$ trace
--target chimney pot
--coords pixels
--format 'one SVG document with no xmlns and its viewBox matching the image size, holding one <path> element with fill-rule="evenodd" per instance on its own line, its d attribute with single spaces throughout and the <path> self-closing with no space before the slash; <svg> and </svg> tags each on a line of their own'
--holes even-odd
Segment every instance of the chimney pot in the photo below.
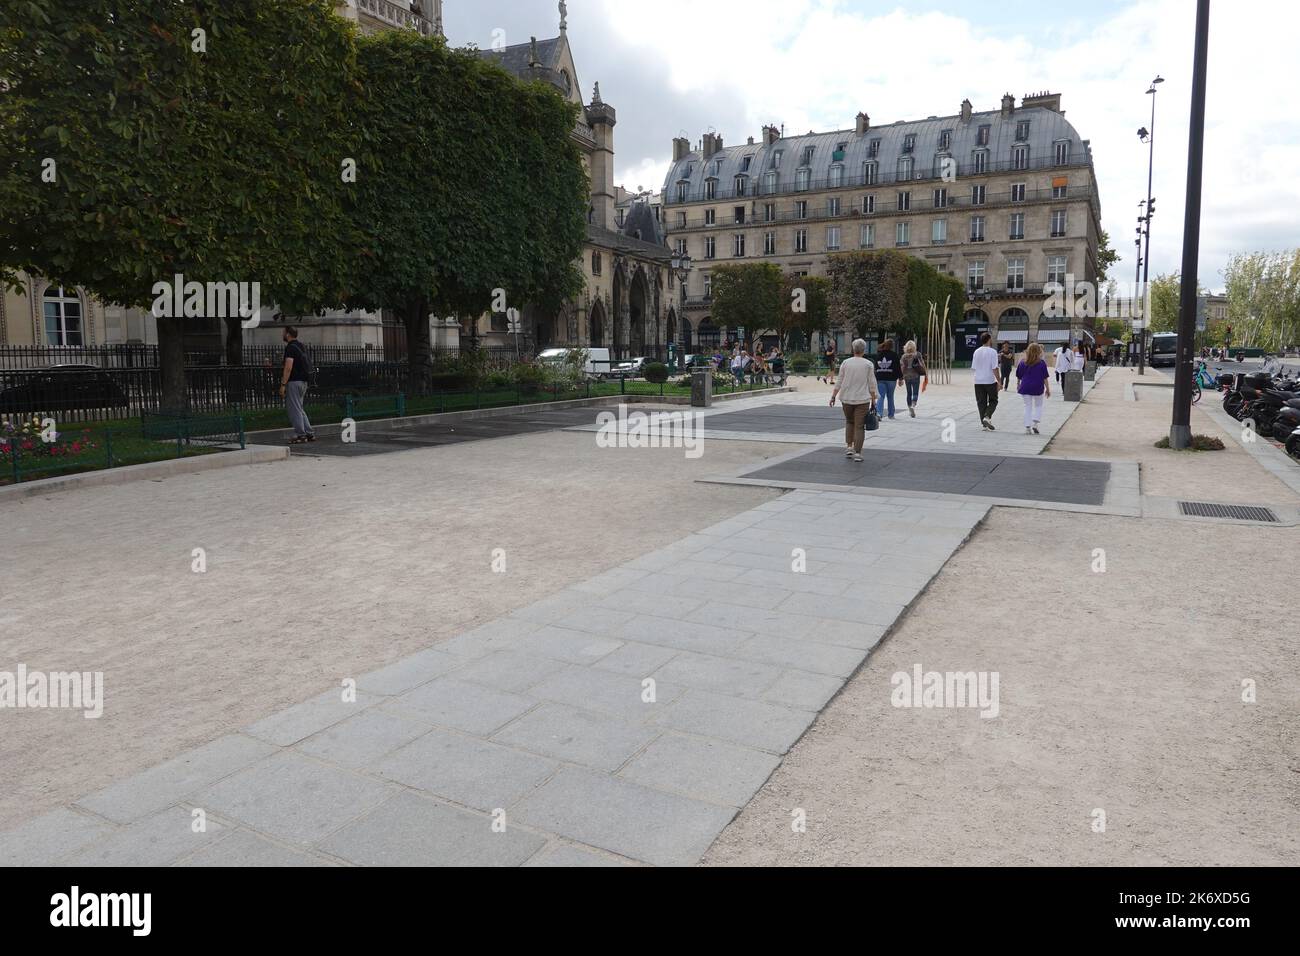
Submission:
<svg viewBox="0 0 1300 956">
<path fill-rule="evenodd" d="M 864 135 L 870 128 L 870 120 L 869 115 L 865 112 L 860 112 L 856 118 L 856 131 L 857 135 Z"/>
</svg>

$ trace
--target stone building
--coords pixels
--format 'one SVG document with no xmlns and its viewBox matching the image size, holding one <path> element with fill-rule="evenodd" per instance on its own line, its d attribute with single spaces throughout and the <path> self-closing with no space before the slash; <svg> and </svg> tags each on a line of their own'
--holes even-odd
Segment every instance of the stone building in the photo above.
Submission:
<svg viewBox="0 0 1300 956">
<path fill-rule="evenodd" d="M 591 196 L 587 216 L 587 241 L 581 259 L 585 290 L 553 315 L 531 304 L 523 307 L 520 332 L 511 333 L 506 315 L 488 315 L 466 322 L 460 336 L 488 347 L 518 348 L 525 353 L 550 347 L 607 347 L 615 357 L 662 356 L 667 342 L 676 339 L 677 310 L 673 301 L 675 279 L 669 266 L 670 254 L 651 197 L 633 196 L 614 183 L 614 131 L 618 116 L 613 106 L 603 101 L 596 82 L 591 100 L 585 103 L 567 35 L 567 5 L 562 2 L 559 36 L 480 53 L 523 80 L 548 82 L 582 109 L 572 134 L 591 182 Z"/>
<path fill-rule="evenodd" d="M 952 316 L 958 357 L 967 353 L 970 337 L 987 328 L 1003 341 L 1052 343 L 1091 335 L 1091 318 L 1044 314 L 1050 283 L 1095 281 L 1100 225 L 1100 206 L 1090 146 L 1065 118 L 1058 93 L 1025 96 L 1018 107 L 1008 93 L 997 110 L 976 112 L 967 99 L 956 114 L 876 127 L 865 112 L 857 115 L 854 129 L 789 136 L 773 125 L 741 146 L 726 147 L 717 133 L 706 133 L 695 149 L 682 137 L 673 142 L 673 161 L 663 186 L 665 229 L 670 247 L 694 259 L 681 335 L 684 347 L 711 346 L 730 332 L 710 322 L 710 268 L 715 264 L 754 260 L 778 263 L 787 273 L 825 275 L 828 256 L 844 250 L 897 248 L 919 257 L 966 284 L 968 307 L 964 316 Z M 843 349 L 847 331 L 835 332 Z"/>
</svg>

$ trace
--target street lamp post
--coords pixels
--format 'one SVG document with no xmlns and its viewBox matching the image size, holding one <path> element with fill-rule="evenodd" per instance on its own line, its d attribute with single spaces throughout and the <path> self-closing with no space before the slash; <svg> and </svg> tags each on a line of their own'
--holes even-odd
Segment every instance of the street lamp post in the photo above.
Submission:
<svg viewBox="0 0 1300 956">
<path fill-rule="evenodd" d="M 678 330 L 680 330 L 681 324 L 686 321 L 687 287 L 687 280 L 692 267 L 692 260 L 690 256 L 684 253 L 674 252 L 671 258 L 671 267 L 680 287 L 681 310 L 678 320 Z"/>
<path fill-rule="evenodd" d="M 1153 182 L 1155 107 L 1158 85 L 1165 81 L 1158 74 L 1152 81 L 1146 93 L 1151 96 L 1151 124 L 1149 130 L 1144 128 L 1138 131 L 1139 138 L 1146 142 L 1149 148 L 1148 188 L 1143 220 L 1145 227 L 1146 245 L 1145 254 L 1142 258 L 1143 274 L 1141 285 L 1144 302 L 1149 303 L 1149 297 L 1146 293 L 1149 280 L 1150 246 L 1151 220 L 1154 213 Z M 1142 332 L 1139 373 L 1144 375 L 1145 357 L 1146 331 L 1149 325 L 1150 316 L 1146 314 Z"/>
<path fill-rule="evenodd" d="M 1137 304 L 1138 291 L 1141 287 L 1142 249 L 1142 238 L 1141 217 L 1139 217 L 1139 224 L 1135 241 L 1135 280 L 1133 296 L 1130 302 L 1130 312 L 1133 313 Z M 1144 374 L 1144 364 L 1142 360 L 1143 351 L 1145 322 L 1149 320 L 1149 316 L 1143 310 L 1140 317 L 1144 327 L 1134 329 L 1134 335 L 1139 347 L 1139 374 Z"/>
<path fill-rule="evenodd" d="M 1171 449 L 1190 448 L 1192 436 L 1190 422 L 1192 398 L 1192 351 L 1194 343 L 1198 292 L 1198 276 L 1208 50 L 1209 0 L 1197 0 L 1197 10 L 1189 130 L 1188 163 L 1180 292 L 1179 321 L 1173 411 L 1169 439 Z"/>
</svg>

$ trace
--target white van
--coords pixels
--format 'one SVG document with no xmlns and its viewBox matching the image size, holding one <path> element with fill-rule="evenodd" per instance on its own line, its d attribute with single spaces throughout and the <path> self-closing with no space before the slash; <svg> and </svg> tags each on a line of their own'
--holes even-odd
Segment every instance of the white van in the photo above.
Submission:
<svg viewBox="0 0 1300 956">
<path fill-rule="evenodd" d="M 586 357 L 583 367 L 584 375 L 598 379 L 605 379 L 612 371 L 610 352 L 608 348 L 590 348 L 582 350 L 563 348 L 553 348 L 542 351 L 537 358 L 538 363 L 553 365 L 564 365 L 574 351 L 585 351 Z"/>
</svg>

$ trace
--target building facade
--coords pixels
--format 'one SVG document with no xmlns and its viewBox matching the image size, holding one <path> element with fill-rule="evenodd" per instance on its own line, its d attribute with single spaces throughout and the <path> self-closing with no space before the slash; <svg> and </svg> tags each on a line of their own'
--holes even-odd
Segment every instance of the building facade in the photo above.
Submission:
<svg viewBox="0 0 1300 956">
<path fill-rule="evenodd" d="M 1090 146 L 1065 118 L 1058 93 L 1025 96 L 1018 107 L 1008 93 L 997 110 L 976 112 L 967 99 L 955 115 L 874 127 L 866 113 L 858 114 L 854 129 L 790 136 L 772 125 L 742 146 L 725 147 L 718 134 L 707 132 L 694 150 L 685 138 L 673 140 L 673 161 L 663 186 L 663 223 L 670 249 L 693 259 L 681 332 L 690 346 L 712 346 L 732 332 L 710 322 L 712 265 L 752 260 L 777 263 L 787 273 L 826 275 L 828 256 L 846 250 L 899 248 L 965 283 L 968 301 L 966 315 L 952 316 L 958 356 L 966 352 L 971 336 L 987 329 L 1004 341 L 1053 343 L 1091 336 L 1091 319 L 1044 309 L 1052 283 L 1096 281 L 1101 209 Z M 848 330 L 835 331 L 842 348 Z"/>
<path fill-rule="evenodd" d="M 596 82 L 591 100 L 585 103 L 567 34 L 567 5 L 561 1 L 559 36 L 480 53 L 522 80 L 548 82 L 581 109 L 573 134 L 592 187 L 587 215 L 587 239 L 582 256 L 583 292 L 552 314 L 533 305 L 524 306 L 518 331 L 512 331 L 507 315 L 486 315 L 461 322 L 460 337 L 491 348 L 516 348 L 526 353 L 551 347 L 606 347 L 618 358 L 648 355 L 660 358 L 677 334 L 677 310 L 672 300 L 675 279 L 653 196 L 630 194 L 614 183 L 614 130 L 618 120 L 615 108 L 603 100 Z"/>
</svg>

